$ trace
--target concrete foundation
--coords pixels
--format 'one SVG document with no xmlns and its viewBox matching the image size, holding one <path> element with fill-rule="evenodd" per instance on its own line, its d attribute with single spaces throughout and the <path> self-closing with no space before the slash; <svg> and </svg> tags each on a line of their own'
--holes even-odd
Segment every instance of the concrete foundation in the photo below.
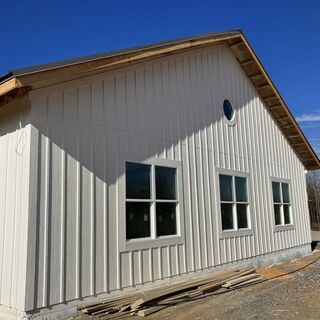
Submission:
<svg viewBox="0 0 320 320">
<path fill-rule="evenodd" d="M 42 320 L 65 319 L 69 317 L 80 315 L 76 309 L 77 306 L 123 295 L 138 291 L 151 289 L 186 279 L 194 278 L 216 272 L 219 272 L 232 267 L 239 267 L 254 266 L 258 268 L 265 267 L 278 263 L 290 261 L 309 254 L 311 251 L 311 247 L 310 243 L 305 245 L 284 250 L 266 254 L 239 261 L 196 272 L 189 273 L 182 276 L 165 279 L 126 289 L 107 294 L 103 294 L 96 296 L 92 296 L 84 299 L 71 301 L 64 304 L 60 304 L 45 308 L 26 312 L 22 312 L 5 306 L 0 305 L 0 320 L 24 320 L 29 319 Z"/>
</svg>

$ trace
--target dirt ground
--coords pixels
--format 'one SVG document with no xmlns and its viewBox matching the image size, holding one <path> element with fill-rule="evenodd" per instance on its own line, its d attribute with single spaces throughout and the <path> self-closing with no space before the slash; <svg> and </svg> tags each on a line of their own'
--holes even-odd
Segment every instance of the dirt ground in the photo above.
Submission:
<svg viewBox="0 0 320 320">
<path fill-rule="evenodd" d="M 269 319 L 279 319 L 283 320 L 290 319 L 304 319 L 320 320 L 320 259 L 310 265 L 310 263 L 320 256 L 320 251 L 315 251 L 313 255 L 305 257 L 296 261 L 258 270 L 264 278 L 273 279 L 245 288 L 240 289 L 217 295 L 213 295 L 189 302 L 167 308 L 148 317 L 149 319 L 160 320 L 208 319 L 216 320 Z M 281 277 L 278 277 L 285 273 L 299 270 Z M 129 319 L 138 319 L 138 317 L 132 317 Z"/>
</svg>

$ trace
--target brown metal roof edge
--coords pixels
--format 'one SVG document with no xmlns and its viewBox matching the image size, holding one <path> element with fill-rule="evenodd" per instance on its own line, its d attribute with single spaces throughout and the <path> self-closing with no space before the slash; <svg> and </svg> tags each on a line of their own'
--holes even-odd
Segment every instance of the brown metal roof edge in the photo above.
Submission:
<svg viewBox="0 0 320 320">
<path fill-rule="evenodd" d="M 31 86 L 33 90 L 80 78 L 137 63 L 153 59 L 170 55 L 178 52 L 182 52 L 193 48 L 197 48 L 225 42 L 227 40 L 240 37 L 241 31 L 229 31 L 231 32 L 209 34 L 180 39 L 176 41 L 171 41 L 163 42 L 152 45 L 117 51 L 117 53 L 105 54 L 99 55 L 98 59 L 96 54 L 91 58 L 70 60 L 69 62 L 56 63 L 33 67 L 35 68 L 22 69 L 10 72 L 7 76 L 2 77 L 3 81 L 0 85 L 0 96 L 9 91 L 8 86 L 8 81 L 15 82 L 20 86 Z"/>
<path fill-rule="evenodd" d="M 198 35 L 183 37 L 171 40 L 160 41 L 145 45 L 136 46 L 128 48 L 116 50 L 109 51 L 101 53 L 83 56 L 75 58 L 42 64 L 37 65 L 29 67 L 14 69 L 10 71 L 6 74 L 0 76 L 0 84 L 5 81 L 9 78 L 14 77 L 18 77 L 23 75 L 65 67 L 87 62 L 93 62 L 101 59 L 115 57 L 121 55 L 135 53 L 143 51 L 155 49 L 163 47 L 192 41 L 201 40 L 208 38 L 213 38 L 239 36 L 242 34 L 242 31 L 238 29 L 231 30 L 222 32 L 214 32 L 206 33 Z"/>
</svg>

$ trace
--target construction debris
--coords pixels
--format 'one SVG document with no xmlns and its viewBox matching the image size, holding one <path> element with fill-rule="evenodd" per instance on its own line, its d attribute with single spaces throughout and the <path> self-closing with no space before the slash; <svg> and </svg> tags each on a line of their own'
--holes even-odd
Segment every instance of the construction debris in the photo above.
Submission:
<svg viewBox="0 0 320 320">
<path fill-rule="evenodd" d="M 144 317 L 181 302 L 189 301 L 203 295 L 219 289 L 228 291 L 240 288 L 263 281 L 255 271 L 255 268 L 247 268 L 242 270 L 233 269 L 196 279 L 193 279 L 173 284 L 163 288 L 159 288 L 148 291 L 137 293 L 123 297 L 112 299 L 97 303 L 79 307 L 78 309 L 84 314 L 91 316 L 98 317 L 102 319 L 118 319 L 134 315 Z"/>
</svg>

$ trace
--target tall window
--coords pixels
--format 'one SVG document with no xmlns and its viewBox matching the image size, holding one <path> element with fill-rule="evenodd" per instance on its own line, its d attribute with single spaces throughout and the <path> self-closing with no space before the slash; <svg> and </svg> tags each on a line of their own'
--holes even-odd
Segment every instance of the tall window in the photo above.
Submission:
<svg viewBox="0 0 320 320">
<path fill-rule="evenodd" d="M 291 211 L 291 206 L 289 190 L 289 184 L 284 182 L 279 182 L 273 181 L 272 184 L 273 196 L 274 210 L 275 220 L 275 224 L 278 226 L 284 225 L 288 225 L 292 224 Z"/>
<path fill-rule="evenodd" d="M 178 203 L 177 188 L 177 168 L 126 162 L 126 239 L 151 238 L 153 239 L 162 236 L 177 235 L 177 207 Z"/>
<path fill-rule="evenodd" d="M 233 230 L 250 229 L 250 223 L 248 213 L 248 205 L 247 178 L 243 177 L 227 175 L 219 174 L 220 190 L 221 213 L 222 229 L 225 230 Z"/>
</svg>

